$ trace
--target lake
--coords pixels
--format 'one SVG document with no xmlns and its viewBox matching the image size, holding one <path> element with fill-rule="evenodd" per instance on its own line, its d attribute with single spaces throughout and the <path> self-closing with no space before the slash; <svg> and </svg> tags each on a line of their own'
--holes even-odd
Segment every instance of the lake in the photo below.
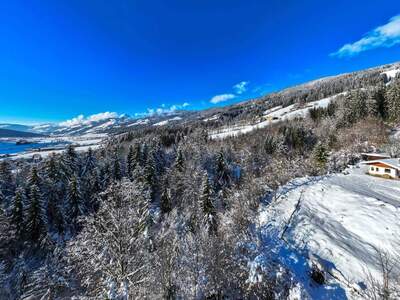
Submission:
<svg viewBox="0 0 400 300">
<path fill-rule="evenodd" d="M 37 142 L 29 144 L 16 145 L 15 142 L 9 141 L 0 141 L 0 155 L 9 154 L 14 154 L 23 152 L 39 148 L 43 148 L 66 145 L 66 143 L 58 142 L 45 142 L 41 143 Z"/>
</svg>

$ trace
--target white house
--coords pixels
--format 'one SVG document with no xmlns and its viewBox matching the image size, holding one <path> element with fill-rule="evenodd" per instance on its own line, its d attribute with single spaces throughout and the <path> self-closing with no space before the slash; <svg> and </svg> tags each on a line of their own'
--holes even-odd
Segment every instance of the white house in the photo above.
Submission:
<svg viewBox="0 0 400 300">
<path fill-rule="evenodd" d="M 400 163 L 399 159 L 381 159 L 377 160 L 372 160 L 362 163 L 368 166 L 368 174 L 372 175 L 385 177 L 388 178 L 399 179 L 400 177 Z"/>
</svg>

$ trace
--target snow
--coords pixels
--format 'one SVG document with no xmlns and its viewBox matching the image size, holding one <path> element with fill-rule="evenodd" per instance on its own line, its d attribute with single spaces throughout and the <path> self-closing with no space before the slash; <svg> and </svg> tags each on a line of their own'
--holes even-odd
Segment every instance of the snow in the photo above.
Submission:
<svg viewBox="0 0 400 300">
<path fill-rule="evenodd" d="M 383 72 L 382 73 L 382 74 L 386 74 L 386 76 L 387 76 L 389 80 L 395 78 L 396 76 L 400 71 L 400 69 L 393 69 Z"/>
<path fill-rule="evenodd" d="M 162 126 L 166 125 L 170 122 L 173 121 L 177 121 L 182 119 L 181 117 L 177 116 L 176 117 L 169 119 L 153 124 L 153 126 Z"/>
<path fill-rule="evenodd" d="M 87 134 L 79 136 L 66 136 L 38 138 L 29 138 L 29 142 L 30 141 L 37 143 L 45 143 L 64 142 L 75 145 L 75 150 L 79 152 L 85 152 L 90 148 L 94 150 L 100 148 L 104 140 L 108 136 L 105 134 L 92 134 Z M 47 151 L 45 148 L 41 151 L 37 151 L 21 152 L 6 158 L 6 159 L 10 158 L 11 159 L 32 158 L 33 156 L 40 155 L 43 159 L 53 153 L 61 153 L 66 150 L 64 149 L 54 149 Z"/>
<path fill-rule="evenodd" d="M 312 102 L 306 103 L 306 107 L 299 107 L 297 103 L 286 107 L 278 106 L 265 111 L 263 118 L 266 120 L 255 124 L 251 124 L 235 125 L 228 127 L 209 132 L 209 137 L 212 139 L 223 139 L 227 137 L 231 137 L 236 136 L 250 132 L 256 129 L 264 128 L 274 123 L 285 120 L 289 119 L 300 118 L 304 118 L 307 114 L 310 108 L 314 108 L 321 107 L 326 108 L 333 99 L 340 95 L 345 93 L 341 93 L 336 95 L 322 99 Z"/>
<path fill-rule="evenodd" d="M 309 177 L 296 179 L 279 189 L 277 198 L 269 205 L 262 208 L 259 217 L 259 225 L 265 234 L 270 233 L 271 228 L 278 229 L 286 244 L 279 250 L 282 259 L 303 282 L 305 273 L 304 263 L 299 265 L 296 261 L 303 260 L 305 255 L 312 257 L 338 278 L 337 282 L 346 293 L 348 298 L 353 299 L 357 294 L 352 293 L 353 288 L 359 291 L 363 285 L 368 286 L 367 274 L 369 271 L 374 278 L 379 279 L 379 263 L 377 250 L 382 250 L 394 255 L 400 244 L 400 224 L 399 220 L 400 206 L 400 181 L 379 178 L 366 175 L 366 167 L 361 167 L 348 170 L 348 175 L 342 174 L 336 174 L 323 177 Z M 308 290 L 309 294 L 313 295 L 311 299 L 328 299 L 333 298 L 319 294 L 323 291 Z M 289 226 L 285 232 L 285 224 L 291 219 Z"/>
<path fill-rule="evenodd" d="M 203 119 L 203 122 L 207 122 L 217 120 L 219 119 L 219 114 L 215 114 L 217 115 L 213 115 L 212 117 Z"/>
<path fill-rule="evenodd" d="M 63 153 L 66 149 L 56 149 L 58 150 L 43 151 L 23 152 L 11 157 L 10 158 L 14 160 L 19 159 L 28 159 L 33 157 L 34 156 L 40 155 L 41 158 L 45 158 L 49 156 L 51 154 L 59 154 Z M 102 146 L 98 144 L 92 144 L 94 145 L 82 146 L 77 146 L 75 147 L 75 151 L 80 152 L 87 152 L 90 148 L 93 150 L 98 149 Z M 0 157 L 0 161 L 2 160 Z"/>
<path fill-rule="evenodd" d="M 135 122 L 129 125 L 129 127 L 132 126 L 141 125 L 145 125 L 149 123 L 149 119 L 140 119 Z"/>
</svg>

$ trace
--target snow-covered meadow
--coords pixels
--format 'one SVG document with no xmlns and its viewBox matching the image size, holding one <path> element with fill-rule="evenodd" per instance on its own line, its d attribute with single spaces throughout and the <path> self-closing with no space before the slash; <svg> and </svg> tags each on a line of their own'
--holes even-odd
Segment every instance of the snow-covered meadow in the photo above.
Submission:
<svg viewBox="0 0 400 300">
<path fill-rule="evenodd" d="M 29 138 L 28 140 L 33 143 L 37 145 L 44 144 L 58 144 L 55 148 L 51 147 L 48 149 L 45 148 L 16 153 L 11 153 L 7 158 L 15 159 L 28 158 L 32 158 L 33 156 L 40 155 L 43 159 L 53 153 L 61 153 L 65 150 L 67 145 L 71 144 L 75 146 L 75 150 L 79 152 L 83 152 L 88 150 L 90 148 L 94 149 L 98 149 L 102 145 L 103 141 L 107 138 L 107 134 L 96 134 L 92 133 L 78 136 L 55 136 L 49 137 Z M 12 138 L 14 139 L 6 139 L 6 140 L 15 142 L 20 139 Z"/>
<path fill-rule="evenodd" d="M 305 117 L 310 109 L 319 107 L 326 108 L 331 101 L 343 93 L 333 96 L 321 99 L 317 101 L 307 103 L 304 107 L 301 107 L 297 104 L 293 104 L 286 107 L 278 106 L 265 111 L 263 117 L 264 120 L 254 124 L 240 124 L 218 129 L 213 131 L 209 132 L 209 137 L 212 139 L 222 139 L 248 133 L 254 130 L 264 128 L 272 124 L 280 121 L 289 120 L 296 118 L 301 118 Z"/>
</svg>

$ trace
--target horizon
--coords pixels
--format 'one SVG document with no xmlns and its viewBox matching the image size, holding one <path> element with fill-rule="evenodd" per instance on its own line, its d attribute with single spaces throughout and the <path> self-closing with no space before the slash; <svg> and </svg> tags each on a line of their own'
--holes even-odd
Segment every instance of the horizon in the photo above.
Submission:
<svg viewBox="0 0 400 300">
<path fill-rule="evenodd" d="M 310 81 L 400 61 L 400 4 L 394 1 L 382 7 L 378 1 L 354 2 L 339 1 L 329 5 L 330 15 L 321 15 L 321 4 L 316 1 L 283 4 L 278 1 L 239 1 L 233 5 L 226 1 L 215 2 L 189 3 L 176 0 L 166 4 L 159 1 L 151 4 L 120 1 L 116 3 L 66 1 L 25 4 L 20 1 L 7 3 L 0 14 L 6 26 L 1 27 L 0 59 L 4 66 L 0 74 L 0 123 L 35 124 L 63 122 L 81 116 L 87 117 L 105 112 L 109 112 L 137 117 L 154 113 L 179 109 L 200 110 L 242 102 Z"/>
</svg>

